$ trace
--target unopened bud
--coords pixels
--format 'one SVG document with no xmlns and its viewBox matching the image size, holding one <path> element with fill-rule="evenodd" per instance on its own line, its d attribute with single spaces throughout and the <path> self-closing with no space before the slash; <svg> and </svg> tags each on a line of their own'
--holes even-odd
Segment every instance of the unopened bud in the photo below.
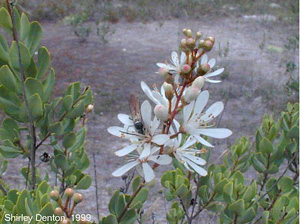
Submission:
<svg viewBox="0 0 300 224">
<path fill-rule="evenodd" d="M 187 29 L 184 29 L 182 30 L 183 34 L 187 36 Z"/>
<path fill-rule="evenodd" d="M 154 113 L 157 118 L 162 121 L 164 121 L 168 120 L 169 117 L 168 110 L 166 107 L 160 104 L 161 105 L 156 105 L 154 109 Z"/>
<path fill-rule="evenodd" d="M 63 216 L 64 214 L 63 210 L 59 207 L 57 207 L 56 209 L 55 207 L 54 214 L 57 216 Z"/>
<path fill-rule="evenodd" d="M 64 192 L 64 194 L 65 194 L 67 198 L 71 198 L 73 196 L 74 192 L 75 191 L 71 188 L 67 188 Z"/>
<path fill-rule="evenodd" d="M 174 86 L 165 82 L 163 85 L 165 91 L 165 95 L 168 100 L 172 100 L 173 98 L 174 92 L 173 87 Z"/>
<path fill-rule="evenodd" d="M 160 67 L 158 73 L 164 78 L 166 78 L 167 77 L 169 73 L 169 69 L 166 67 Z"/>
<path fill-rule="evenodd" d="M 190 38 L 191 36 L 192 38 L 192 33 L 191 29 L 187 29 L 186 34 L 186 36 Z"/>
<path fill-rule="evenodd" d="M 60 197 L 60 195 L 58 191 L 57 190 L 53 190 L 52 192 L 51 190 L 50 197 L 51 199 L 55 201 L 58 201 Z"/>
<path fill-rule="evenodd" d="M 94 107 L 94 105 L 93 104 L 89 104 L 87 108 L 86 109 L 87 113 L 89 113 L 93 111 Z"/>
<path fill-rule="evenodd" d="M 183 100 L 187 103 L 189 103 L 196 99 L 200 92 L 200 90 L 195 86 L 192 86 L 188 87 L 186 91 L 184 97 L 183 95 Z"/>
<path fill-rule="evenodd" d="M 205 75 L 211 68 L 209 64 L 207 63 L 203 64 L 202 64 L 198 67 L 197 72 L 198 75 L 201 76 Z"/>
<path fill-rule="evenodd" d="M 204 39 L 209 40 L 214 44 L 215 42 L 215 38 L 213 37 L 208 37 Z"/>
<path fill-rule="evenodd" d="M 189 47 L 192 51 L 194 49 L 195 45 L 195 40 L 192 38 L 188 38 L 186 43 L 187 47 Z"/>
<path fill-rule="evenodd" d="M 70 222 L 71 224 L 70 219 L 67 218 L 63 220 L 62 219 L 61 224 L 70 224 Z"/>
<path fill-rule="evenodd" d="M 181 47 L 183 48 L 186 47 L 187 41 L 186 39 L 182 39 L 180 43 L 181 43 Z"/>
<path fill-rule="evenodd" d="M 200 39 L 202 35 L 202 33 L 201 32 L 197 32 L 196 35 L 196 40 Z"/>
<path fill-rule="evenodd" d="M 174 84 L 174 79 L 173 75 L 170 75 L 170 74 L 165 77 L 165 82 L 172 85 Z"/>
<path fill-rule="evenodd" d="M 193 81 L 192 86 L 196 87 L 200 90 L 201 90 L 203 86 L 205 81 L 203 77 L 201 76 L 198 77 Z"/>
<path fill-rule="evenodd" d="M 204 47 L 204 42 L 205 44 L 204 40 L 200 40 L 198 46 L 199 49 Z"/>
<path fill-rule="evenodd" d="M 188 74 L 191 70 L 191 69 L 190 65 L 186 64 L 184 66 L 183 64 L 181 71 L 183 72 L 181 73 Z"/>
<path fill-rule="evenodd" d="M 73 200 L 75 204 L 77 204 L 81 202 L 82 202 L 83 198 L 83 195 L 79 193 L 75 193 L 73 197 Z"/>
<path fill-rule="evenodd" d="M 209 41 L 208 39 L 204 41 L 204 43 L 203 48 L 205 52 L 209 52 L 213 47 L 214 43 L 210 40 Z"/>
</svg>

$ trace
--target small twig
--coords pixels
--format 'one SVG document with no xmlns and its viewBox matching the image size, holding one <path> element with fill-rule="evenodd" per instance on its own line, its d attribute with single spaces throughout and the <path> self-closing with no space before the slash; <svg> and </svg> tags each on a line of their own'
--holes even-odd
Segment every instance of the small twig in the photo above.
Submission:
<svg viewBox="0 0 300 224">
<path fill-rule="evenodd" d="M 97 212 L 97 216 L 99 222 L 100 216 L 99 211 L 99 207 L 98 192 L 97 177 L 96 165 L 95 154 L 93 151 L 93 155 L 92 153 L 93 157 L 94 167 L 94 173 L 95 189 L 96 200 Z"/>
</svg>

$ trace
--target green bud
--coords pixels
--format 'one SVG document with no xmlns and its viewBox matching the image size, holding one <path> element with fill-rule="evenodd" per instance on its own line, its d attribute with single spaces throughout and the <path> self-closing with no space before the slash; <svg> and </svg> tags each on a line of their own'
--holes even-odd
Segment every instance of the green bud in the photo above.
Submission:
<svg viewBox="0 0 300 224">
<path fill-rule="evenodd" d="M 82 202 L 83 198 L 83 195 L 79 193 L 75 193 L 73 197 L 73 200 L 75 204 L 80 204 L 78 203 Z"/>
<path fill-rule="evenodd" d="M 208 39 L 204 41 L 204 43 L 203 48 L 205 52 L 209 52 L 213 47 L 214 43 L 210 40 Z"/>
<path fill-rule="evenodd" d="M 56 209 L 55 207 L 54 214 L 58 216 L 63 216 L 64 214 L 63 210 L 59 207 L 57 207 Z"/>
<path fill-rule="evenodd" d="M 58 191 L 57 190 L 53 190 L 52 192 L 51 190 L 50 197 L 51 199 L 55 201 L 58 201 L 60 197 L 60 195 Z"/>
<path fill-rule="evenodd" d="M 73 196 L 74 192 L 75 191 L 71 188 L 67 188 L 64 192 L 64 194 L 65 194 L 67 198 L 71 198 Z"/>
<path fill-rule="evenodd" d="M 207 63 L 200 65 L 197 70 L 197 74 L 200 76 L 202 76 L 206 74 L 210 69 L 210 65 Z"/>
</svg>

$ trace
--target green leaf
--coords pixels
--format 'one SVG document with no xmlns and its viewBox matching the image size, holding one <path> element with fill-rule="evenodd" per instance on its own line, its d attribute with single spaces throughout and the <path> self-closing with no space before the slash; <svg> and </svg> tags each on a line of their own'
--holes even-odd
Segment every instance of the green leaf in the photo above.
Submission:
<svg viewBox="0 0 300 224">
<path fill-rule="evenodd" d="M 3 156 L 7 158 L 15 158 L 23 153 L 23 152 L 17 149 L 12 147 L 6 146 L 1 145 L 0 147 L 0 151 Z"/>
<path fill-rule="evenodd" d="M 135 210 L 133 209 L 129 209 L 125 214 L 122 219 L 120 223 L 121 224 L 134 224 L 138 217 L 138 216 Z"/>
<path fill-rule="evenodd" d="M 269 154 L 273 152 L 273 146 L 271 142 L 266 138 L 264 137 L 259 144 L 260 151 L 263 153 Z"/>
<path fill-rule="evenodd" d="M 109 204 L 109 209 L 110 213 L 111 213 L 118 217 L 121 213 L 122 212 L 125 205 L 124 201 L 121 200 L 120 202 L 119 198 L 122 196 L 120 196 L 120 192 L 118 191 L 117 190 L 111 198 Z"/>
<path fill-rule="evenodd" d="M 28 98 L 28 102 L 29 110 L 34 121 L 42 117 L 43 115 L 43 106 L 42 101 L 39 95 L 38 94 L 34 94 Z"/>
<path fill-rule="evenodd" d="M 226 184 L 223 189 L 223 196 L 225 200 L 229 203 L 232 201 L 233 189 L 233 182 L 230 182 Z"/>
<path fill-rule="evenodd" d="M 299 138 L 299 126 L 294 126 L 288 131 L 287 136 L 289 138 Z"/>
<path fill-rule="evenodd" d="M 61 122 L 57 122 L 55 123 L 50 125 L 49 128 L 49 132 L 52 133 L 56 133 L 54 134 L 59 135 L 63 134 L 64 128 L 63 130 L 63 126 Z"/>
<path fill-rule="evenodd" d="M 0 34 L 0 59 L 6 62 L 8 61 L 8 59 L 9 47 L 5 38 L 5 37 Z"/>
<path fill-rule="evenodd" d="M 29 97 L 35 94 L 38 94 L 41 99 L 45 98 L 44 97 L 44 92 L 42 84 L 39 81 L 39 80 L 32 78 L 27 78 L 25 81 L 25 86 L 27 97 Z"/>
<path fill-rule="evenodd" d="M 247 210 L 246 211 L 240 219 L 240 221 L 239 219 L 240 223 L 246 223 L 251 221 L 255 218 L 256 214 L 256 213 L 253 207 L 251 207 Z"/>
<path fill-rule="evenodd" d="M 71 152 L 77 149 L 82 147 L 84 145 L 86 134 L 86 129 L 87 128 L 83 127 L 78 131 L 76 138 L 76 141 L 74 145 L 70 148 L 69 147 L 69 151 L 71 151 Z"/>
<path fill-rule="evenodd" d="M 142 188 L 133 200 L 130 206 L 130 208 L 134 208 L 137 203 L 140 202 L 143 204 L 147 199 L 148 197 L 148 191 L 149 193 L 148 189 L 144 188 Z"/>
<path fill-rule="evenodd" d="M 134 193 L 140 185 L 141 184 L 141 180 L 139 176 L 138 176 L 133 180 L 132 185 L 132 189 Z"/>
<path fill-rule="evenodd" d="M 255 170 L 260 173 L 263 173 L 265 168 L 263 166 L 258 160 L 255 156 L 253 156 L 251 162 L 252 160 L 252 165 Z"/>
<path fill-rule="evenodd" d="M 11 91 L 16 92 L 16 82 L 15 78 L 13 74 L 7 65 L 5 65 L 0 68 L 0 83 L 6 88 Z"/>
<path fill-rule="evenodd" d="M 34 55 L 35 52 L 39 46 L 42 38 L 43 33 L 42 29 L 40 25 L 37 21 L 35 21 L 30 23 L 30 28 L 29 33 L 25 41 L 25 44 L 28 48 L 30 52 L 30 55 Z"/>
<path fill-rule="evenodd" d="M 19 112 L 21 104 L 20 100 L 16 94 L 11 91 L 8 90 L 2 86 L 0 86 L 0 105 L 1 107 L 5 112 L 6 113 L 14 119 L 15 119 L 19 121 Z"/>
<path fill-rule="evenodd" d="M 68 168 L 68 162 L 65 156 L 63 155 L 57 155 L 56 157 L 55 155 L 54 162 L 55 164 L 64 171 L 66 171 Z"/>
<path fill-rule="evenodd" d="M 20 30 L 20 41 L 23 41 L 27 36 L 29 32 L 30 28 L 30 24 L 28 18 L 25 13 L 22 13 L 21 18 L 21 22 L 20 20 L 21 25 Z"/>
<path fill-rule="evenodd" d="M 269 211 L 264 211 L 262 215 L 262 223 L 264 224 L 268 224 L 269 222 L 268 223 L 269 215 Z"/>
<path fill-rule="evenodd" d="M 282 190 L 281 191 L 284 193 L 287 193 L 291 191 L 294 187 L 294 182 L 291 178 L 287 176 L 283 176 L 278 182 L 278 188 Z"/>
<path fill-rule="evenodd" d="M 243 199 L 240 199 L 238 200 L 230 205 L 229 205 L 228 209 L 236 214 L 240 216 L 244 213 L 245 209 L 245 204 Z"/>
<path fill-rule="evenodd" d="M 103 217 L 101 221 L 100 220 L 99 224 L 118 224 L 118 222 L 116 216 L 112 214 L 108 215 L 107 217 Z"/>
<path fill-rule="evenodd" d="M 91 186 L 92 180 L 91 176 L 89 175 L 85 175 L 76 185 L 76 189 L 85 189 L 83 190 L 87 189 Z"/>
<path fill-rule="evenodd" d="M 72 118 L 73 119 L 81 116 L 81 114 L 82 116 L 85 110 L 84 105 L 85 104 L 81 101 L 75 105 L 74 106 L 68 113 L 66 117 L 68 118 Z"/>
<path fill-rule="evenodd" d="M 226 179 L 224 179 L 222 180 L 215 185 L 214 191 L 220 194 L 224 193 L 223 192 L 223 189 L 226 184 L 228 184 L 228 180 Z"/>
<path fill-rule="evenodd" d="M 10 15 L 8 11 L 3 6 L 0 10 L 0 24 L 7 33 L 11 34 L 12 32 L 12 23 Z"/>
<path fill-rule="evenodd" d="M 38 69 L 36 78 L 39 79 L 41 79 L 48 70 L 50 65 L 50 54 L 47 48 L 45 47 L 41 47 L 38 52 Z"/>
<path fill-rule="evenodd" d="M 19 71 L 20 69 L 19 56 L 17 43 L 14 40 L 13 42 L 9 52 L 9 62 L 10 66 Z M 24 70 L 26 70 L 29 66 L 31 63 L 31 58 L 30 53 L 27 47 L 21 42 L 19 42 L 20 50 L 21 60 Z"/>
<path fill-rule="evenodd" d="M 62 143 L 65 148 L 69 148 L 73 146 L 75 144 L 76 140 L 76 134 L 73 132 L 71 132 L 66 135 L 65 136 L 63 140 L 63 143 Z"/>
<path fill-rule="evenodd" d="M 73 105 L 73 99 L 72 95 L 66 95 L 63 99 L 63 101 L 62 99 L 64 109 L 68 112 L 72 107 Z"/>
<path fill-rule="evenodd" d="M 46 102 L 51 98 L 53 90 L 55 83 L 55 72 L 53 68 L 51 68 L 51 69 L 45 80 L 44 80 L 42 84 L 44 89 L 45 94 L 44 95 L 44 102 Z"/>
</svg>

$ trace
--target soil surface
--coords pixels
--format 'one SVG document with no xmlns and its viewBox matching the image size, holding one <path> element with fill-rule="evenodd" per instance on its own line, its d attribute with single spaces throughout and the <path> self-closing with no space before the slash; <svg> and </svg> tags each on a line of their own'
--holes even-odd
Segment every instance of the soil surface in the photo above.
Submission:
<svg viewBox="0 0 300 224">
<path fill-rule="evenodd" d="M 120 22 L 110 26 L 114 31 L 113 35 L 108 36 L 109 43 L 103 44 L 98 35 L 91 35 L 85 43 L 80 43 L 70 27 L 61 23 L 42 23 L 44 34 L 43 44 L 49 49 L 57 78 L 56 93 L 62 93 L 68 84 L 75 81 L 79 81 L 91 86 L 94 92 L 95 110 L 88 120 L 88 135 L 86 148 L 91 160 L 91 165 L 88 171 L 94 177 L 93 153 L 95 154 L 100 216 L 107 214 L 109 199 L 115 190 L 124 185 L 122 180 L 111 175 L 112 171 L 123 164 L 122 159 L 114 156 L 113 152 L 129 143 L 108 134 L 106 130 L 109 126 L 121 125 L 117 118 L 117 113 L 130 113 L 127 101 L 130 92 L 137 92 L 142 100 L 147 98 L 142 93 L 139 82 L 144 81 L 150 86 L 154 84 L 160 85 L 162 81 L 157 72 L 156 62 L 163 62 L 169 59 L 172 50 L 177 50 L 178 43 L 182 36 L 180 31 L 184 28 L 190 28 L 196 31 L 201 30 L 205 36 L 216 36 L 216 47 L 208 54 L 209 58 L 216 58 L 218 67 L 225 67 L 225 71 L 221 77 L 224 81 L 220 84 L 205 85 L 210 92 L 210 98 L 209 105 L 213 102 L 222 100 L 226 105 L 222 118 L 218 123 L 219 127 L 227 127 L 233 131 L 233 135 L 228 139 L 214 142 L 215 146 L 212 150 L 213 157 L 212 161 L 223 161 L 219 156 L 239 137 L 246 134 L 252 141 L 256 128 L 260 123 L 264 113 L 272 113 L 277 117 L 280 110 L 284 109 L 288 101 L 294 102 L 298 99 L 295 93 L 288 96 L 285 90 L 284 85 L 288 79 L 285 65 L 287 61 L 294 61 L 297 65 L 296 74 L 298 70 L 298 50 L 288 51 L 284 46 L 289 38 L 294 36 L 298 33 L 297 24 L 281 23 L 274 21 L 251 19 L 253 17 L 243 17 L 211 18 L 207 17 L 197 21 L 177 20 L 164 21 L 164 23 L 152 22 L 144 24 Z M 166 223 L 165 214 L 170 206 L 162 195 L 162 188 L 159 182 L 159 178 L 163 170 L 159 168 L 157 172 L 157 182 L 154 187 L 150 188 L 149 200 L 146 205 L 147 223 L 152 223 L 152 212 L 156 224 Z M 91 214 L 97 220 L 95 196 L 95 181 L 89 191 L 83 191 L 85 199 L 77 213 Z M 23 188 L 24 184 L 18 172 L 26 164 L 18 163 L 16 169 L 9 169 L 3 179 L 13 187 Z M 206 214 L 196 223 L 214 223 L 215 218 L 211 214 Z M 279 47 L 274 50 L 268 45 Z"/>
</svg>

